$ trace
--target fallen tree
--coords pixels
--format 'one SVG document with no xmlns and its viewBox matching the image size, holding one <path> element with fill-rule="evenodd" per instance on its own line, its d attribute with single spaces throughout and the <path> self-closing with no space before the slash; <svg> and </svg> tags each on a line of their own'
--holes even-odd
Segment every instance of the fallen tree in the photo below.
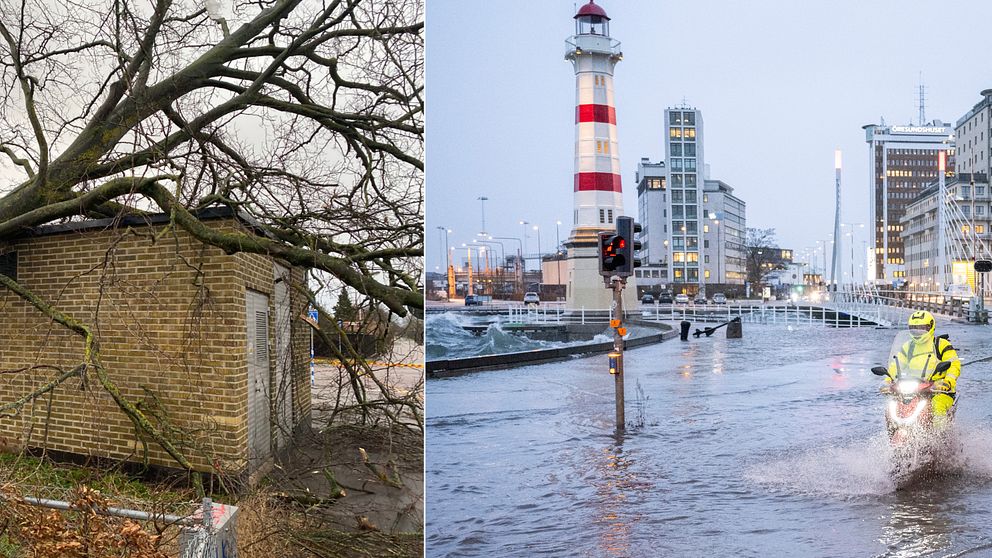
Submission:
<svg viewBox="0 0 992 558">
<path fill-rule="evenodd" d="M 422 171 L 423 105 L 422 4 L 415 0 L 273 0 L 222 6 L 167 0 L 141 4 L 128 0 L 0 2 L 0 153 L 4 153 L 3 176 L 17 177 L 0 190 L 0 246 L 37 226 L 60 222 L 161 212 L 170 215 L 170 226 L 229 254 L 262 254 L 312 269 L 319 276 L 363 295 L 373 306 L 400 317 L 422 309 L 423 201 Z M 15 279 L 0 274 L 0 284 L 48 319 L 85 339 L 77 367 L 56 370 L 27 362 L 7 374 L 31 374 L 45 382 L 12 401 L 0 401 L 0 415 L 15 412 L 73 379 L 93 376 L 140 432 L 160 445 L 185 469 L 192 468 L 185 456 L 136 403 L 121 395 L 102 360 L 93 324 L 60 308 L 60 301 L 44 300 Z M 229 207 L 256 224 L 261 235 L 205 227 L 196 210 L 217 205 Z"/>
</svg>

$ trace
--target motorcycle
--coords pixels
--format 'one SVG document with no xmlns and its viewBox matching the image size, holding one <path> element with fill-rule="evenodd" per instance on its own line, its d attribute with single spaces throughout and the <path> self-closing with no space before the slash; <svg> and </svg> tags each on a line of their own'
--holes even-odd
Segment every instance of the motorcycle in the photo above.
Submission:
<svg viewBox="0 0 992 558">
<path fill-rule="evenodd" d="M 932 397 L 940 392 L 934 390 L 933 376 L 949 369 L 952 363 L 940 361 L 935 351 L 933 342 L 918 343 L 908 331 L 902 331 L 896 336 L 891 348 L 887 367 L 878 366 L 871 369 L 875 375 L 893 377 L 892 382 L 882 391 L 888 398 L 886 406 L 886 425 L 893 453 L 894 467 L 893 474 L 897 481 L 906 481 L 916 472 L 928 469 L 947 442 L 948 427 L 953 420 L 955 405 L 948 411 L 947 420 L 939 427 L 935 426 L 931 403 Z"/>
</svg>

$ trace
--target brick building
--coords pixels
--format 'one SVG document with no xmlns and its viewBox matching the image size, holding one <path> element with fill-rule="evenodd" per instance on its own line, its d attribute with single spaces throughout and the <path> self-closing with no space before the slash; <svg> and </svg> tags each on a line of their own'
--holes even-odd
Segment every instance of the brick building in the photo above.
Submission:
<svg viewBox="0 0 992 558">
<path fill-rule="evenodd" d="M 157 428 L 166 433 L 198 470 L 242 475 L 263 469 L 296 431 L 309 425 L 311 395 L 308 368 L 310 330 L 301 318 L 307 301 L 292 285 L 305 281 L 305 269 L 286 265 L 266 256 L 242 253 L 231 255 L 202 243 L 178 227 L 168 227 L 168 216 L 157 215 L 46 226 L 0 245 L 0 270 L 55 308 L 90 326 L 97 338 L 102 363 L 124 397 L 137 405 Z M 0 416 L 0 446 L 42 448 L 66 453 L 177 467 L 177 463 L 158 444 L 139 432 L 94 376 L 71 379 L 11 416 Z M 28 372 L 0 374 L 0 406 L 15 401 L 83 361 L 83 342 L 79 335 L 52 321 L 13 292 L 0 285 L 0 372 L 35 366 Z M 204 223 L 218 230 L 260 234 L 250 221 L 225 210 L 212 209 L 197 214 Z"/>
</svg>

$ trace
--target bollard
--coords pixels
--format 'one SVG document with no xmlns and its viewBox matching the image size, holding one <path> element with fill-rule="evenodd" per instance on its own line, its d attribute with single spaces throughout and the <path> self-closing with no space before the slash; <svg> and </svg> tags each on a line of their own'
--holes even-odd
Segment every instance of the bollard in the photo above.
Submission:
<svg viewBox="0 0 992 558">
<path fill-rule="evenodd" d="M 727 326 L 727 330 L 726 337 L 729 339 L 737 339 L 742 338 L 742 323 L 739 318 L 730 322 Z"/>
<path fill-rule="evenodd" d="M 688 340 L 689 332 L 691 326 L 691 322 L 683 320 L 680 324 L 681 331 L 680 332 L 680 338 L 683 342 Z"/>
</svg>

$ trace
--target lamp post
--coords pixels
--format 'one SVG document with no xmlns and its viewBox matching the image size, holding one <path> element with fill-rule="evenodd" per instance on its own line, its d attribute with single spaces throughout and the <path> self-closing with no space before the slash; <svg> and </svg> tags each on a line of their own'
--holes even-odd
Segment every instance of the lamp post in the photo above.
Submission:
<svg viewBox="0 0 992 558">
<path fill-rule="evenodd" d="M 504 281 L 504 276 L 506 260 L 505 255 L 505 248 L 502 242 L 491 240 L 484 240 L 474 239 L 472 243 L 476 243 L 488 245 L 499 245 L 500 249 L 501 257 L 503 264 L 502 266 L 496 265 L 497 273 L 501 287 L 501 292 Z"/>
<path fill-rule="evenodd" d="M 561 246 L 559 232 L 559 228 L 562 223 L 560 220 L 556 220 L 556 242 L 555 253 L 557 268 L 557 275 L 556 284 L 560 285 L 564 284 L 561 277 L 560 272 L 561 250 Z"/>
<path fill-rule="evenodd" d="M 533 230 L 537 231 L 538 241 L 538 257 L 539 271 L 541 271 L 541 282 L 543 282 L 543 262 L 542 257 L 541 240 L 540 229 L 538 225 L 534 225 Z"/>
<path fill-rule="evenodd" d="M 467 294 L 471 295 L 474 294 L 473 279 L 473 270 L 471 254 L 474 248 L 477 252 L 477 265 L 481 265 L 481 259 L 485 253 L 485 247 L 474 246 L 464 243 L 462 243 L 461 247 L 466 249 L 468 257 L 468 289 Z"/>
<path fill-rule="evenodd" d="M 523 233 L 522 237 L 523 239 L 523 253 L 524 251 L 523 259 L 523 266 L 525 272 L 526 270 L 526 255 L 525 257 L 526 249 L 527 229 L 527 225 L 531 223 L 524 220 L 520 220 L 518 224 L 522 225 Z"/>
<path fill-rule="evenodd" d="M 223 14 L 223 8 L 221 0 L 206 0 L 205 4 L 205 8 L 210 19 L 220 24 L 225 38 L 227 38 L 230 34 L 228 24 Z"/>
<path fill-rule="evenodd" d="M 477 198 L 481 203 L 482 223 L 481 236 L 486 236 L 485 213 L 485 203 L 489 199 L 485 196 L 481 196 Z"/>
<path fill-rule="evenodd" d="M 855 234 L 857 227 L 864 228 L 864 223 L 842 223 L 841 227 L 850 227 L 851 231 L 847 233 L 851 238 L 851 246 L 850 251 L 851 255 L 850 270 L 852 283 L 855 282 L 854 276 L 855 263 L 854 259 L 856 238 Z"/>
<path fill-rule="evenodd" d="M 520 291 L 522 294 L 523 290 L 523 270 L 522 266 L 524 261 L 523 259 L 523 244 L 519 238 L 513 237 L 498 237 L 490 236 L 489 239 L 500 240 L 515 240 L 518 244 L 519 248 L 518 249 L 517 267 L 519 278 L 518 276 Z"/>
</svg>

